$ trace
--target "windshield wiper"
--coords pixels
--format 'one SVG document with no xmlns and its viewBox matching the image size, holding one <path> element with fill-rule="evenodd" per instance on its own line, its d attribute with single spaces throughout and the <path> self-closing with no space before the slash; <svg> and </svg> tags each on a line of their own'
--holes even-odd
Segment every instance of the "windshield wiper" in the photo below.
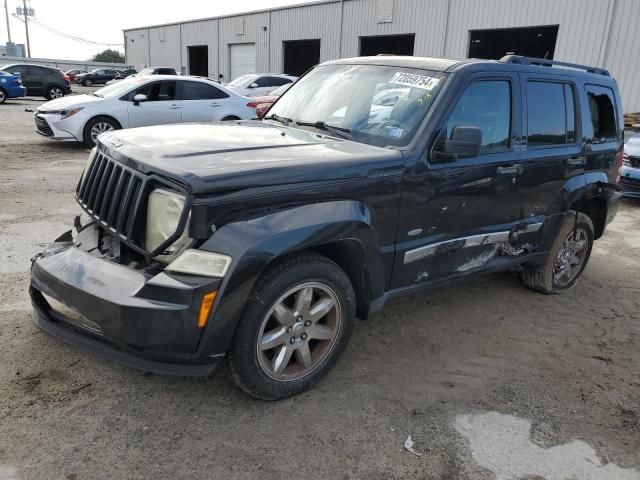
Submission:
<svg viewBox="0 0 640 480">
<path fill-rule="evenodd" d="M 278 116 L 280 115 L 274 114 L 269 115 L 271 116 L 265 117 L 265 120 L 274 120 L 286 126 L 288 126 L 293 120 L 289 118 Z"/>
<path fill-rule="evenodd" d="M 323 121 L 311 122 L 304 122 L 296 121 L 295 124 L 302 126 L 310 126 L 321 130 L 326 131 L 340 138 L 347 139 L 351 139 L 351 129 L 346 128 L 332 125 L 329 125 Z"/>
</svg>

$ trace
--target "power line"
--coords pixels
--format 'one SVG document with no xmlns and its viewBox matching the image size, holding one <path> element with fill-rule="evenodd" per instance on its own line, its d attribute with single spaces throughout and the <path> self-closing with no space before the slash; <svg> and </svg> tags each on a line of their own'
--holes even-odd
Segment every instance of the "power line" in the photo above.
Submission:
<svg viewBox="0 0 640 480">
<path fill-rule="evenodd" d="M 124 45 L 121 43 L 113 43 L 99 42 L 67 34 L 47 25 L 44 24 L 32 18 L 28 22 L 35 24 L 43 29 L 62 37 L 75 41 L 87 44 L 97 45 L 104 46 L 112 46 L 121 47 Z M 24 19 L 20 17 L 15 14 L 12 15 L 19 20 L 24 23 Z"/>
</svg>

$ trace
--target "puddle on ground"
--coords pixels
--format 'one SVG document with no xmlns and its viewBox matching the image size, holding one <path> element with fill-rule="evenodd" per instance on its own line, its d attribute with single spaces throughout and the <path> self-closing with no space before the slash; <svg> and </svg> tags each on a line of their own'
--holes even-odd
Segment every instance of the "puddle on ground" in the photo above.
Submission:
<svg viewBox="0 0 640 480">
<path fill-rule="evenodd" d="M 633 469 L 623 469 L 614 464 L 603 464 L 592 447 L 583 441 L 575 440 L 565 444 L 547 448 L 540 447 L 530 440 L 531 422 L 520 418 L 495 412 L 490 412 L 476 415 L 457 415 L 454 424 L 456 430 L 468 440 L 473 458 L 479 465 L 492 471 L 498 480 L 516 480 L 525 477 L 538 477 L 549 480 L 640 480 L 640 473 Z"/>
</svg>

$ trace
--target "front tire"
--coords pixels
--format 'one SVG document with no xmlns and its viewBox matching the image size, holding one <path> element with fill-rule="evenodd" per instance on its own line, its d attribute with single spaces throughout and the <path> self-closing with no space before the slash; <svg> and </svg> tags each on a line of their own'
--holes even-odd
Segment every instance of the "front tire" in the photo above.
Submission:
<svg viewBox="0 0 640 480">
<path fill-rule="evenodd" d="M 237 384 L 250 395 L 263 400 L 276 400 L 299 394 L 311 388 L 323 378 L 333 366 L 346 348 L 354 326 L 356 300 L 351 282 L 342 269 L 325 257 L 311 252 L 290 257 L 272 267 L 258 280 L 251 294 L 244 314 L 237 328 L 228 357 L 230 370 Z"/>
<path fill-rule="evenodd" d="M 119 129 L 122 127 L 113 119 L 108 117 L 100 116 L 99 117 L 95 117 L 89 120 L 85 126 L 83 133 L 83 139 L 86 146 L 92 149 L 96 144 L 96 140 L 99 135 L 104 132 Z"/>
<path fill-rule="evenodd" d="M 6 102 L 7 96 L 6 92 L 1 88 L 0 89 L 0 104 L 4 104 Z"/>
<path fill-rule="evenodd" d="M 88 79 L 84 79 L 86 80 L 83 80 L 82 84 L 87 87 L 91 87 L 93 84 L 92 80 Z"/>
<path fill-rule="evenodd" d="M 61 98 L 65 96 L 65 93 L 63 88 L 58 86 L 52 86 L 47 89 L 46 98 L 50 100 L 56 99 L 57 98 Z"/>
<path fill-rule="evenodd" d="M 530 266 L 524 265 L 522 273 L 523 283 L 529 288 L 536 290 L 545 294 L 556 294 L 571 288 L 576 285 L 589 260 L 594 240 L 594 228 L 591 219 L 585 214 L 569 210 L 569 214 L 559 229 L 557 236 L 552 245 L 546 262 L 542 265 Z"/>
</svg>

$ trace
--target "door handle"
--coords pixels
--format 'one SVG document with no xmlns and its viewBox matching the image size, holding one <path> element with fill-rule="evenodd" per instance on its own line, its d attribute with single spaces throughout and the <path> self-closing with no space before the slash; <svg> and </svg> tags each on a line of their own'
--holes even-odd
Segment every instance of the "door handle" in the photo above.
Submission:
<svg viewBox="0 0 640 480">
<path fill-rule="evenodd" d="M 567 165 L 570 167 L 578 168 L 580 167 L 584 167 L 586 163 L 586 159 L 579 157 L 575 158 L 569 158 L 567 161 Z"/>
<path fill-rule="evenodd" d="M 523 171 L 523 165 L 521 164 L 515 164 L 517 165 L 507 166 L 502 166 L 497 168 L 497 174 L 502 175 L 506 175 L 521 174 Z"/>
<path fill-rule="evenodd" d="M 168 107 L 171 109 L 179 109 L 182 107 L 179 105 L 173 104 Z"/>
<path fill-rule="evenodd" d="M 219 107 L 222 105 L 218 103 L 211 103 L 210 106 L 213 107 Z"/>
</svg>

